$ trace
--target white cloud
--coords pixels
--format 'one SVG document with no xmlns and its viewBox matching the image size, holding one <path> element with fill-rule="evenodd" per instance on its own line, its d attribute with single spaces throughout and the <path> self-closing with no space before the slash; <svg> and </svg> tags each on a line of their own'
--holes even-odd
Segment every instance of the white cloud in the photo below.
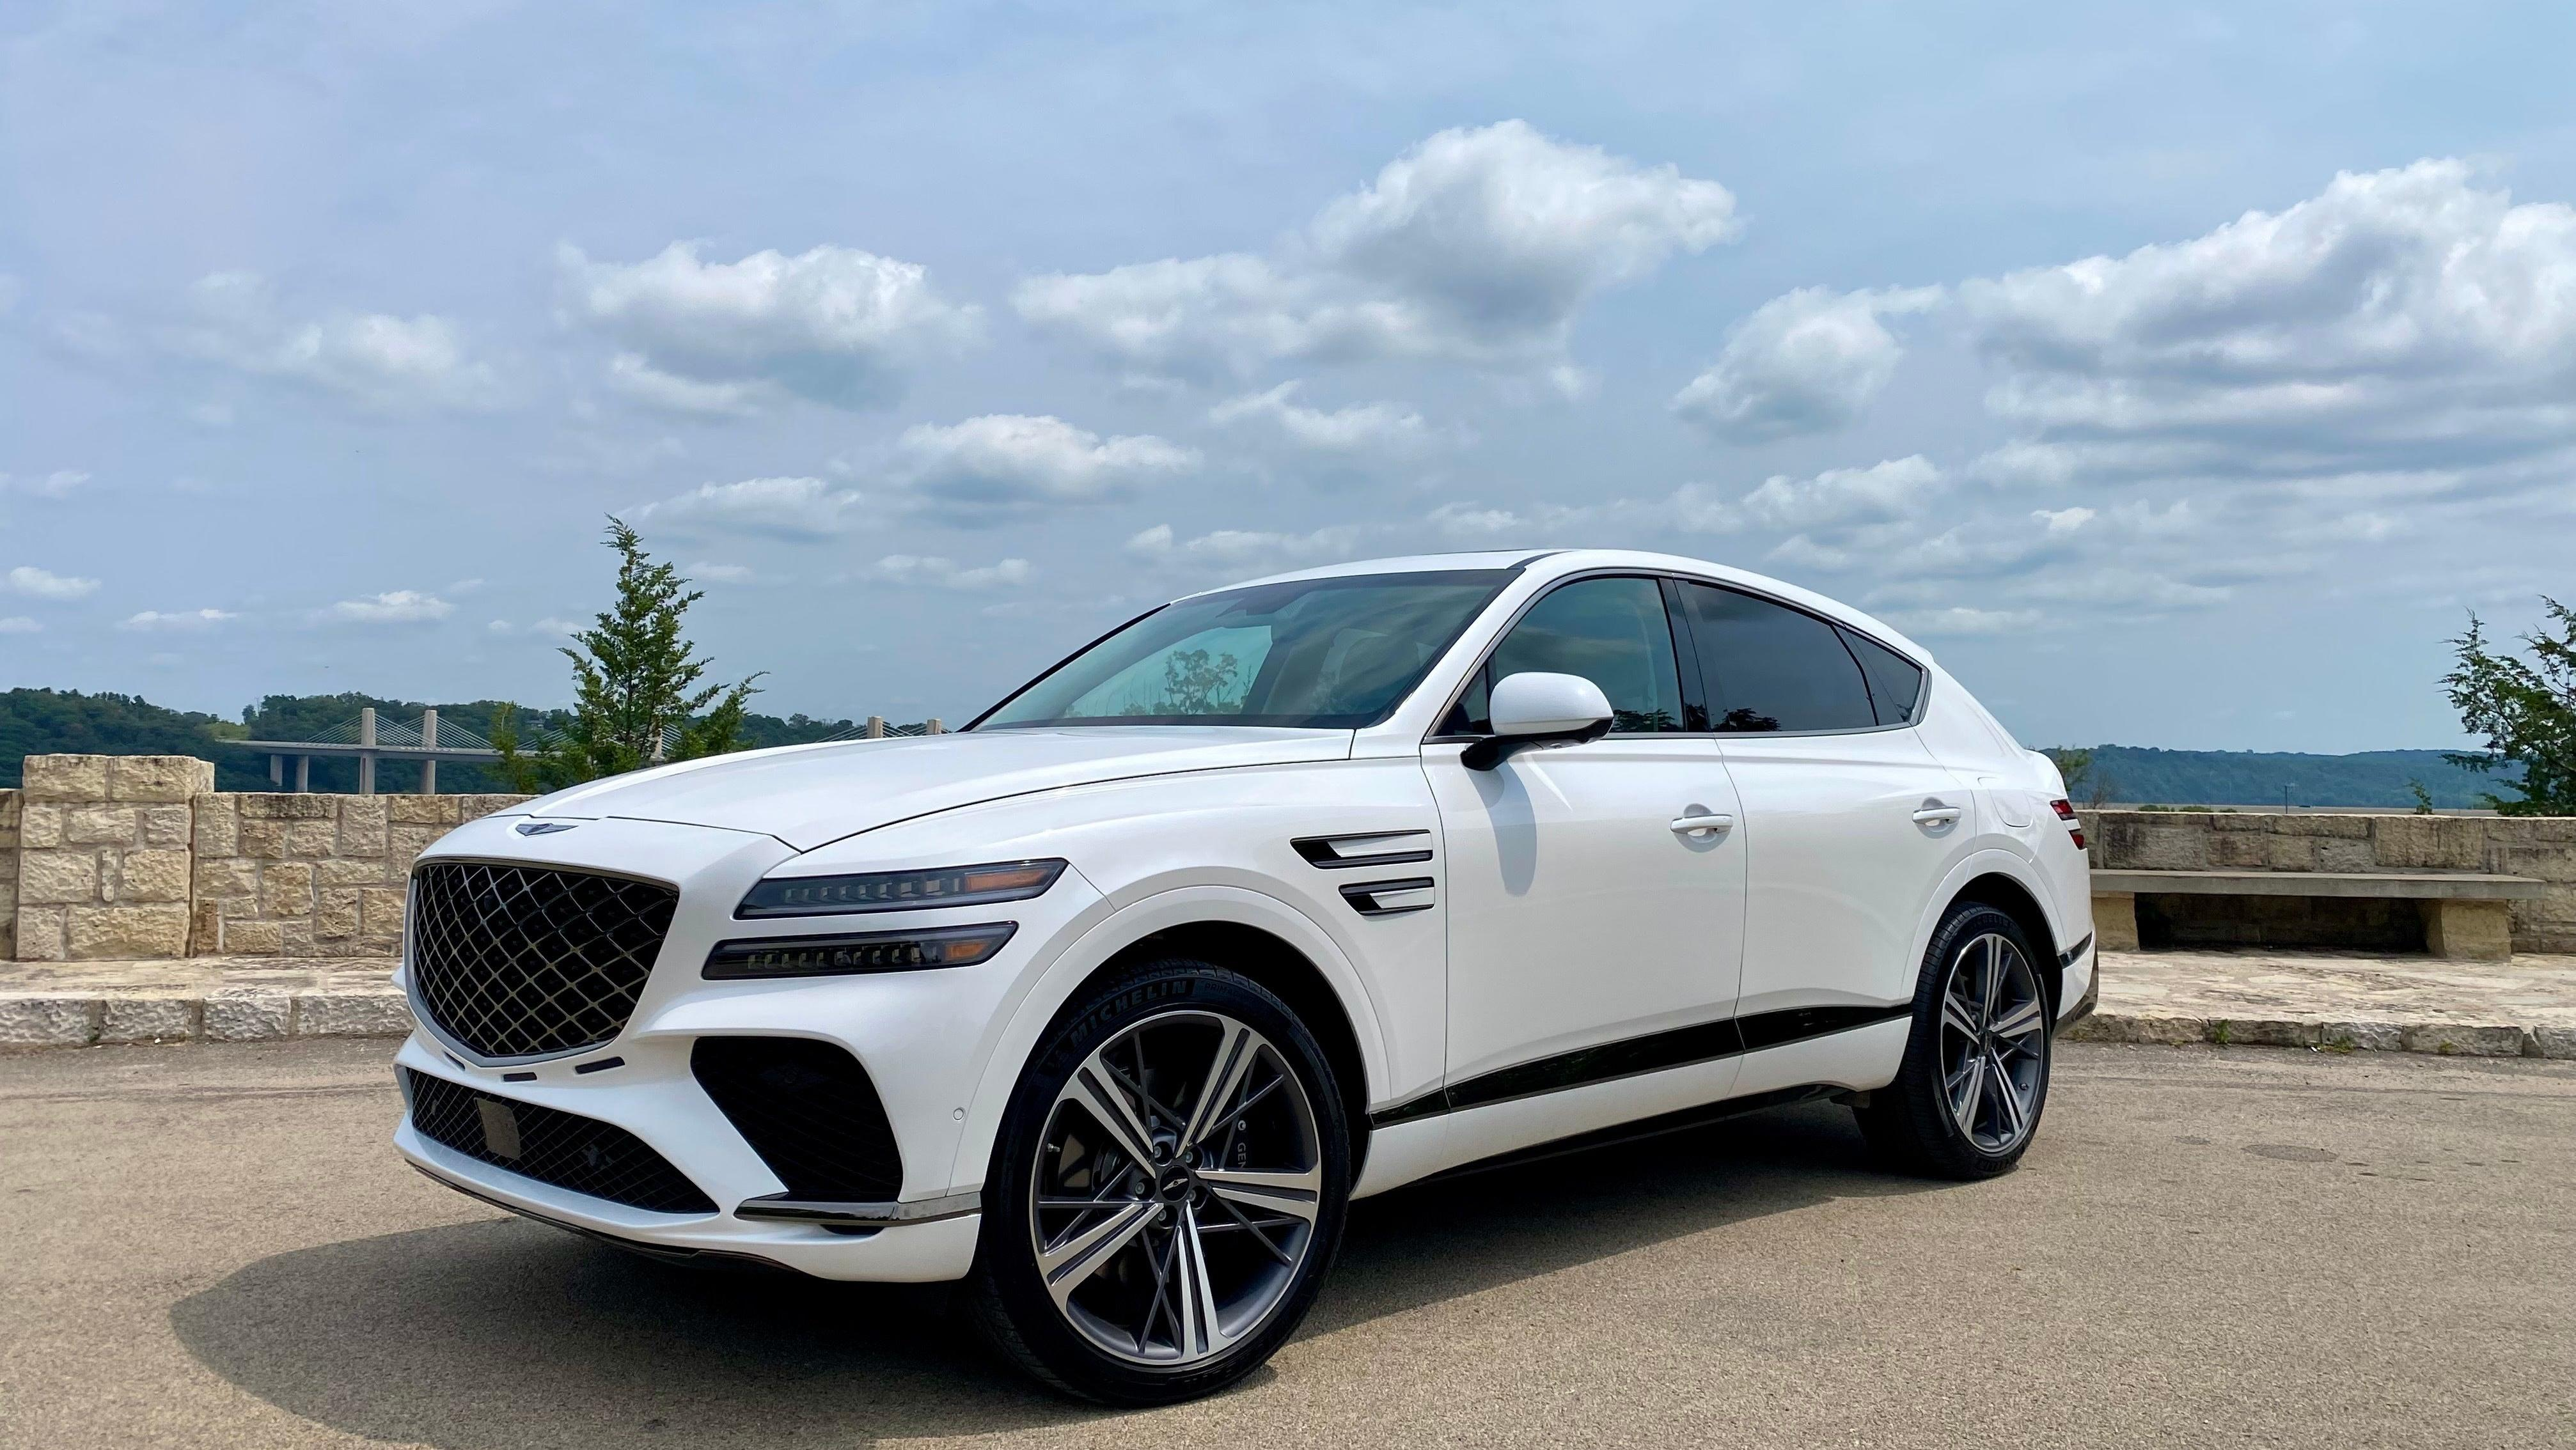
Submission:
<svg viewBox="0 0 2576 1450">
<path fill-rule="evenodd" d="M 1997 635 L 2033 629 L 2042 623 L 2042 615 L 2034 610 L 1992 610 L 1953 605 L 1947 608 L 1898 612 L 1886 616 L 1888 622 L 1909 635 L 1926 638 Z"/>
<path fill-rule="evenodd" d="M 840 489 L 814 477 L 768 477 L 727 484 L 707 483 L 688 493 L 632 509 L 630 517 L 639 529 L 649 526 L 682 535 L 747 534 L 794 541 L 816 540 L 837 534 L 856 524 L 863 496 L 855 490 Z"/>
<path fill-rule="evenodd" d="M 1919 454 L 1860 468 L 1826 470 L 1804 480 L 1776 474 L 1741 499 L 1740 508 L 1749 519 L 1777 528 L 1806 531 L 1827 527 L 1903 519 L 1917 513 L 1944 482 L 1941 470 Z"/>
<path fill-rule="evenodd" d="M 2306 472 L 2419 463 L 2430 456 L 2478 459 L 2566 445 L 2576 431 L 2576 209 L 2556 203 L 2515 205 L 2505 190 L 2478 190 L 2465 163 L 2427 160 L 2398 170 L 2340 174 L 2320 194 L 2277 213 L 2255 211 L 2195 239 L 1961 284 L 1956 292 L 1979 347 L 2005 369 L 1988 406 L 2049 442 L 2174 439 L 2222 450 L 2204 461 L 2248 471 Z"/>
<path fill-rule="evenodd" d="M 1210 409 L 1209 420 L 1222 425 L 1258 420 L 1269 423 L 1289 442 L 1309 452 L 1355 461 L 1399 461 L 1420 456 L 1447 441 L 1433 431 L 1418 412 L 1391 402 L 1368 403 L 1329 411 L 1300 405 L 1292 399 L 1302 384 L 1291 380 L 1263 392 L 1246 394 L 1225 401 Z"/>
<path fill-rule="evenodd" d="M 2094 509 L 2078 506 L 2055 510 L 2034 510 L 2031 517 L 2042 522 L 2047 532 L 2052 535 L 2072 534 L 2080 530 L 2098 515 Z"/>
<path fill-rule="evenodd" d="M 1718 359 L 1675 396 L 1670 406 L 1683 418 L 1722 438 L 1745 444 L 1838 429 L 1854 421 L 1892 377 L 1904 349 L 1881 321 L 1887 315 L 1926 310 L 1941 299 L 1938 289 L 1841 292 L 1809 287 L 1773 299 L 1731 328 Z"/>
<path fill-rule="evenodd" d="M 981 331 L 978 308 L 950 304 L 931 287 L 924 267 L 852 248 L 823 245 L 793 256 L 766 249 L 730 263 L 700 261 L 696 243 L 674 242 L 657 256 L 631 264 L 595 262 L 570 244 L 557 249 L 566 317 L 617 342 L 622 352 L 611 364 L 611 382 L 629 396 L 666 411 L 712 415 L 746 414 L 790 394 L 845 409 L 882 405 L 899 395 L 907 375 L 924 359 L 957 351 Z"/>
<path fill-rule="evenodd" d="M 1735 235 L 1734 198 L 1718 183 L 1684 178 L 1673 165 L 1646 167 L 1591 146 L 1559 141 L 1518 120 L 1439 132 L 1387 165 L 1370 185 L 1337 199 L 1270 257 L 1240 253 L 1140 263 L 1097 274 L 1032 276 L 1017 288 L 1013 302 L 1027 321 L 1087 344 L 1124 368 L 1150 374 L 1198 375 L 1298 357 L 1327 361 L 1426 358 L 1514 368 L 1560 366 L 1576 317 L 1595 295 L 1652 272 L 1676 251 L 1697 252 Z"/>
<path fill-rule="evenodd" d="M 725 583 L 748 583 L 760 577 L 757 571 L 749 566 L 705 561 L 697 561 L 684 566 L 682 573 L 691 580 Z"/>
<path fill-rule="evenodd" d="M 255 375 L 293 380 L 372 408 L 393 411 L 484 408 L 502 402 L 497 376 L 489 364 L 469 358 L 456 327 L 443 317 L 426 313 L 408 319 L 385 313 L 336 313 L 306 321 L 283 317 L 268 282 L 249 272 L 226 272 L 203 277 L 190 290 L 192 317 L 166 333 L 164 342 L 177 352 Z"/>
<path fill-rule="evenodd" d="M 1245 578 L 1320 563 L 1336 562 L 1356 557 L 1368 530 L 1360 525 L 1332 526 L 1302 534 L 1263 531 L 1219 530 L 1183 539 L 1166 523 L 1138 532 L 1127 541 L 1126 550 L 1130 557 L 1159 566 L 1221 571 Z"/>
<path fill-rule="evenodd" d="M 898 443 L 910 466 L 904 480 L 924 509 L 963 522 L 1046 506 L 1090 504 L 1124 498 L 1143 485 L 1171 479 L 1199 465 L 1198 451 L 1151 435 L 1103 437 L 1050 416 L 986 415 L 948 426 L 918 425 L 906 430 Z"/>
<path fill-rule="evenodd" d="M 8 586 L 12 591 L 25 596 L 54 600 L 71 600 L 85 597 L 100 588 L 97 579 L 59 575 L 37 567 L 23 565 L 12 568 L 6 577 Z"/>
<path fill-rule="evenodd" d="M 54 471 L 41 477 L 17 480 L 6 474 L 0 474 L 0 487 L 7 487 L 19 492 L 44 498 L 62 498 L 74 493 L 90 481 L 92 475 L 85 471 L 66 469 Z"/>
<path fill-rule="evenodd" d="M 432 594 L 408 589 L 386 592 L 361 598 L 338 601 L 321 612 L 319 617 L 331 622 L 368 625 L 421 623 L 443 619 L 453 612 L 452 604 Z"/>
<path fill-rule="evenodd" d="M 25 616 L 0 617 L 0 635 L 16 635 L 36 633 L 42 631 L 42 625 L 33 619 Z"/>
<path fill-rule="evenodd" d="M 882 557 L 861 576 L 884 583 L 967 591 L 1014 587 L 1027 583 L 1034 571 L 1025 558 L 1006 558 L 986 566 L 962 567 L 948 558 L 897 554 Z"/>
<path fill-rule="evenodd" d="M 194 610 L 170 611 L 146 610 L 131 615 L 118 626 L 123 629 L 138 631 L 191 631 L 211 628 L 239 618 L 239 613 L 207 607 Z"/>
</svg>

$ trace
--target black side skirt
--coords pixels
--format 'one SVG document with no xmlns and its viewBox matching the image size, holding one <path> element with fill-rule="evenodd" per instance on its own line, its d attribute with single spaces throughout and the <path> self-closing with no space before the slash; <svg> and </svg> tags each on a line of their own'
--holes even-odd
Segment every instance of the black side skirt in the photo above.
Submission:
<svg viewBox="0 0 2576 1450">
<path fill-rule="evenodd" d="M 1790 1009 L 1725 1019 L 1596 1045 L 1482 1074 L 1370 1114 L 1371 1127 L 1383 1127 L 1485 1105 L 1573 1089 L 1607 1081 L 1727 1058 L 1908 1017 L 1913 1011 L 1911 1003 L 1882 1007 L 1821 1007 Z"/>
</svg>

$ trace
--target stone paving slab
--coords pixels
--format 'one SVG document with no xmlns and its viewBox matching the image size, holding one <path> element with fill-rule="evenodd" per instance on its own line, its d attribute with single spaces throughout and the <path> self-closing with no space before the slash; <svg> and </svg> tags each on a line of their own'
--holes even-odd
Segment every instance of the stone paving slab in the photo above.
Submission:
<svg viewBox="0 0 2576 1450">
<path fill-rule="evenodd" d="M 2576 955 L 2519 955 L 2509 964 L 2461 963 L 2420 956 L 2241 951 L 2104 953 L 2101 1007 L 2070 1034 L 2081 1040 L 2155 1044 L 2203 1043 L 2576 1059 Z M 208 957 L 134 962 L 0 963 L 0 1050 L 147 1042 L 250 1041 L 313 1036 L 398 1036 L 411 1030 L 407 1004 L 390 983 L 391 960 Z"/>
<path fill-rule="evenodd" d="M 2104 953 L 2102 998 L 2096 1014 L 2070 1031 L 2079 1040 L 2139 1043 L 2208 1043 L 2576 1059 L 2576 955 L 2519 954 L 2509 963 L 2457 962 L 2422 956 L 2245 950 L 2233 951 Z"/>
</svg>

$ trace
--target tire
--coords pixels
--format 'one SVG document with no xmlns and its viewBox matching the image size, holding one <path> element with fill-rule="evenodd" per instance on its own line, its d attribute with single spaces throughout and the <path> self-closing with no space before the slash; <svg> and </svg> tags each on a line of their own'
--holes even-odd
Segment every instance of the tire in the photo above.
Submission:
<svg viewBox="0 0 2576 1450">
<path fill-rule="evenodd" d="M 1350 1131 L 1332 1069 L 1313 1036 L 1285 1004 L 1251 979 L 1203 961 L 1173 957 L 1139 966 L 1085 991 L 1056 1021 L 1014 1089 L 987 1172 L 981 1239 L 964 1298 L 967 1315 L 1005 1357 L 1056 1390 L 1124 1407 L 1168 1404 L 1220 1391 L 1264 1363 L 1304 1318 L 1339 1246 L 1348 1202 Z M 1220 1083 L 1216 1112 L 1204 1101 L 1209 1080 Z"/>
<path fill-rule="evenodd" d="M 2037 1131 L 2049 1084 L 2054 1007 L 2049 977 L 2019 923 L 1995 907 L 1962 902 L 1952 907 L 1929 942 L 1919 978 L 1907 1051 L 1895 1082 L 1871 1093 L 1856 1115 L 1873 1152 L 1891 1169 L 1931 1177 L 1970 1181 L 1996 1176 L 2014 1169 Z"/>
</svg>

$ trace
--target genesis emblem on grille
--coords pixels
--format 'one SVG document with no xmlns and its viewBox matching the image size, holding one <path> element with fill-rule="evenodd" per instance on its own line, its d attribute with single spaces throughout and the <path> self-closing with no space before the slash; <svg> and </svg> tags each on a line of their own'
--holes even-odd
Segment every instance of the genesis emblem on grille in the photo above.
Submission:
<svg viewBox="0 0 2576 1450">
<path fill-rule="evenodd" d="M 575 828 L 580 822 L 556 821 L 531 821 L 518 824 L 515 828 L 520 835 L 530 836 L 557 833 Z"/>
</svg>

